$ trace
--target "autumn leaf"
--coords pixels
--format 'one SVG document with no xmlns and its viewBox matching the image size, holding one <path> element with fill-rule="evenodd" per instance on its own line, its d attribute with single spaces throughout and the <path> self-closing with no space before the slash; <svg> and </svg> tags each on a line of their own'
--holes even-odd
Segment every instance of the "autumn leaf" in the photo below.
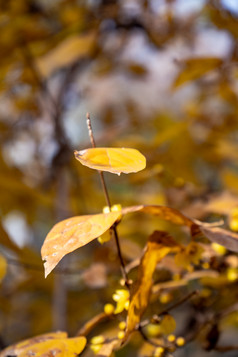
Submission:
<svg viewBox="0 0 238 357">
<path fill-rule="evenodd" d="M 190 81 L 198 79 L 204 75 L 205 74 L 215 69 L 219 69 L 221 66 L 223 62 L 221 58 L 215 57 L 207 57 L 201 58 L 203 57 L 199 58 L 192 58 L 186 59 L 183 63 L 183 67 L 179 74 L 178 75 L 173 84 L 173 88 L 177 88 L 182 85 Z"/>
<path fill-rule="evenodd" d="M 126 338 L 135 328 L 139 324 L 141 317 L 146 309 L 149 302 L 150 293 L 153 282 L 152 278 L 157 264 L 169 253 L 173 250 L 179 247 L 175 240 L 167 233 L 162 231 L 155 231 L 149 238 L 145 252 L 141 260 L 139 267 L 138 274 L 138 278 L 133 289 L 131 301 L 129 306 L 127 322 Z"/>
<path fill-rule="evenodd" d="M 200 229 L 203 234 L 211 241 L 219 244 L 234 252 L 238 252 L 238 234 L 229 231 L 218 227 L 212 227 L 200 226 Z"/>
<path fill-rule="evenodd" d="M 73 338 L 67 338 L 67 333 L 63 332 L 58 332 L 54 333 L 51 333 L 38 336 L 32 338 L 18 343 L 14 345 L 7 348 L 0 353 L 0 357 L 6 357 L 10 356 L 25 357 L 33 356 L 38 357 L 51 355 L 55 357 L 74 357 L 79 354 L 84 350 L 86 343 L 86 338 L 82 336 Z"/>
<path fill-rule="evenodd" d="M 198 220 L 190 218 L 185 215 L 179 211 L 173 208 L 165 206 L 153 205 L 137 205 L 139 206 L 134 206 L 123 208 L 121 212 L 123 216 L 124 215 L 135 212 L 143 212 L 158 216 L 160 218 L 175 224 L 188 226 L 192 230 L 196 230 L 196 233 L 201 233 L 207 237 L 211 241 L 219 244 L 223 246 L 232 251 L 238 252 L 238 234 L 229 231 L 218 227 L 223 221 L 214 222 L 212 223 L 202 222 Z"/>
<path fill-rule="evenodd" d="M 111 227 L 121 215 L 121 212 L 110 212 L 106 214 L 102 214 L 79 216 L 73 217 L 62 221 L 55 225 L 48 234 L 45 240 L 41 250 L 42 259 L 46 262 L 44 263 L 45 271 L 45 278 L 50 273 L 64 256 L 69 253 L 87 244 L 101 235 Z"/>
<path fill-rule="evenodd" d="M 157 205 L 140 205 L 136 206 L 132 206 L 128 207 L 122 209 L 122 214 L 125 215 L 129 213 L 137 212 L 140 211 L 160 217 L 160 218 L 178 225 L 185 225 L 191 227 L 194 223 L 194 221 L 186 216 L 176 209 L 170 207 Z"/>
<path fill-rule="evenodd" d="M 105 171 L 120 175 L 122 173 L 127 173 L 137 172 L 144 169 L 146 166 L 146 159 L 138 150 L 129 148 L 91 148 L 80 151 L 76 151 L 74 152 L 76 159 L 86 166 L 100 171 Z"/>
</svg>

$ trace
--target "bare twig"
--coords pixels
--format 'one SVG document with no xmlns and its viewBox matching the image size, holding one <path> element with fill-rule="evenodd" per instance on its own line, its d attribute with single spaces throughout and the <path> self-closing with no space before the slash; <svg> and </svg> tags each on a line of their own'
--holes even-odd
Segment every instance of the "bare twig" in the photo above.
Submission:
<svg viewBox="0 0 238 357">
<path fill-rule="evenodd" d="M 129 284 L 125 267 L 124 261 L 122 256 L 120 244 L 118 235 L 115 223 L 111 228 L 114 234 L 117 250 L 118 256 L 120 261 L 120 265 L 123 278 L 125 282 L 125 284 L 129 289 Z M 104 176 L 102 171 L 98 171 L 103 189 L 104 195 L 110 211 L 111 209 L 111 204 L 106 184 Z M 89 135 L 92 147 L 94 148 L 96 147 L 96 143 L 94 137 L 92 128 L 90 115 L 88 112 L 86 116 L 87 120 L 87 123 Z"/>
<path fill-rule="evenodd" d="M 111 314 L 107 314 L 103 312 L 95 316 L 84 324 L 77 332 L 75 336 L 87 336 L 96 326 L 102 322 L 106 321 L 110 319 L 115 315 Z"/>
</svg>

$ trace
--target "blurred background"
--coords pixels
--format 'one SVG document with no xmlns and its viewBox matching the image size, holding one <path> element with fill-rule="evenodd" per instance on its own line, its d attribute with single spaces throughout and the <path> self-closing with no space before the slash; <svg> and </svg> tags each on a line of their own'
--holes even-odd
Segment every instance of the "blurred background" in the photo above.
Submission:
<svg viewBox="0 0 238 357">
<path fill-rule="evenodd" d="M 70 216 L 101 212 L 105 202 L 97 173 L 79 164 L 74 158 L 73 151 L 90 147 L 85 116 L 90 111 L 97 146 L 133 147 L 140 150 L 147 158 L 147 169 L 137 174 L 116 176 L 108 174 L 106 178 L 112 202 L 124 206 L 139 204 L 164 204 L 180 209 L 186 214 L 199 219 L 226 218 L 226 224 L 234 231 L 238 231 L 238 219 L 233 210 L 237 206 L 238 180 L 238 45 L 238 2 L 234 0 L 84 0 L 0 0 L 0 191 L 1 237 L 0 274 L 2 278 L 0 297 L 0 334 L 2 347 L 21 339 L 52 330 L 67 329 L 72 336 L 82 324 L 102 310 L 105 303 L 111 300 L 112 293 L 118 286 L 120 272 L 113 241 L 101 246 L 97 241 L 66 257 L 56 270 L 45 281 L 40 249 L 46 235 L 55 223 Z M 159 223 L 151 218 L 128 217 L 119 228 L 125 260 L 129 262 L 139 256 L 148 236 Z M 168 224 L 161 222 L 159 228 L 168 228 Z M 219 356 L 218 352 L 211 352 L 208 356 Z M 238 326 L 238 316 L 233 327 Z"/>
</svg>

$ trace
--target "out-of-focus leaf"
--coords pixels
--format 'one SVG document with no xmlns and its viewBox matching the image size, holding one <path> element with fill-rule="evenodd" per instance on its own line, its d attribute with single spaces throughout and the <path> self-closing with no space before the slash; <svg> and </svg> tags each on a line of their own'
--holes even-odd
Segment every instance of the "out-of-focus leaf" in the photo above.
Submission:
<svg viewBox="0 0 238 357">
<path fill-rule="evenodd" d="M 80 151 L 74 151 L 76 159 L 86 166 L 100 171 L 105 171 L 113 173 L 120 175 L 122 173 L 128 173 L 137 172 L 144 169 L 146 166 L 146 159 L 138 150 L 129 148 L 91 148 Z"/>
<path fill-rule="evenodd" d="M 234 195 L 227 191 L 226 191 L 224 192 L 223 192 L 219 195 L 212 198 L 205 204 L 205 208 L 206 212 L 210 212 L 223 214 L 228 215 L 232 209 L 238 206 L 238 196 Z"/>
<path fill-rule="evenodd" d="M 95 35 L 94 33 L 89 33 L 82 36 L 72 35 L 71 37 L 67 38 L 62 42 L 55 48 L 48 53 L 37 60 L 36 64 L 41 74 L 45 77 L 50 76 L 53 72 L 74 62 L 80 58 L 85 56 L 89 54 L 91 50 L 94 43 Z"/>
<path fill-rule="evenodd" d="M 238 251 L 238 234 L 228 231 L 224 229 L 215 227 L 216 226 L 221 225 L 222 222 L 220 221 L 213 223 L 208 223 L 199 221 L 195 219 L 192 219 L 186 216 L 179 211 L 175 209 L 166 206 L 146 205 L 134 206 L 123 208 L 121 212 L 123 216 L 129 213 L 140 211 L 144 212 L 158 216 L 162 219 L 166 220 L 178 225 L 183 225 L 187 226 L 196 230 L 196 233 L 203 233 L 210 241 L 215 242 L 223 246 L 232 251 Z"/>
<path fill-rule="evenodd" d="M 152 279 L 155 268 L 159 261 L 164 257 L 172 250 L 179 247 L 174 239 L 165 232 L 159 231 L 155 231 L 149 238 L 145 252 L 141 260 L 139 267 L 138 278 L 135 284 L 134 289 L 129 307 L 128 313 L 127 324 L 126 336 L 128 336 L 135 328 L 140 321 L 141 317 L 146 309 L 148 304 L 152 285 L 153 281 Z"/>
<path fill-rule="evenodd" d="M 229 231 L 218 227 L 206 227 L 200 226 L 200 229 L 203 234 L 210 240 L 223 246 L 232 251 L 238 252 L 238 234 Z"/>
<path fill-rule="evenodd" d="M 185 249 L 178 253 L 175 257 L 175 261 L 177 265 L 189 269 L 190 264 L 198 264 L 204 250 L 200 245 L 194 242 L 191 242 L 191 243 L 187 245 Z"/>
<path fill-rule="evenodd" d="M 194 221 L 184 215 L 179 211 L 175 209 L 166 206 L 154 205 L 137 205 L 139 206 L 135 206 L 127 207 L 122 209 L 122 214 L 124 215 L 135 212 L 140 211 L 150 214 L 158 216 L 162 219 L 166 220 L 178 225 L 185 225 L 191 227 L 194 223 Z"/>
<path fill-rule="evenodd" d="M 45 270 L 45 276 L 47 276 L 65 255 L 87 244 L 101 235 L 113 225 L 120 216 L 121 212 L 112 212 L 105 214 L 99 214 L 73 217 L 62 221 L 55 225 L 48 234 L 45 240 L 41 250 L 42 259 L 46 262 L 44 264 Z"/>
<path fill-rule="evenodd" d="M 62 357 L 60 356 L 69 357 L 74 357 L 82 352 L 86 344 L 86 338 L 84 337 L 67 338 L 67 333 L 63 332 L 57 332 L 55 333 L 51 333 L 34 337 L 34 338 L 23 341 L 16 344 L 7 348 L 0 353 L 0 357 L 14 356 L 21 357 L 26 357 L 33 356 L 37 357 L 44 356 L 48 356 Z"/>
<path fill-rule="evenodd" d="M 215 57 L 206 57 L 202 58 L 194 58 L 186 59 L 183 63 L 183 68 L 178 75 L 175 80 L 173 84 L 173 88 L 177 88 L 182 85 L 190 81 L 195 80 L 201 77 L 205 74 L 215 69 L 219 69 L 223 63 L 222 59 Z"/>
</svg>

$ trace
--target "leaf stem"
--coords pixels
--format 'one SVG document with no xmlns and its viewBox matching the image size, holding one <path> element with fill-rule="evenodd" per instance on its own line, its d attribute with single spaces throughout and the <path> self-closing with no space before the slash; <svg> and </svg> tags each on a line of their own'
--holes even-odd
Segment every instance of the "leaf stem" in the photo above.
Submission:
<svg viewBox="0 0 238 357">
<path fill-rule="evenodd" d="M 116 224 L 114 224 L 111 228 L 114 234 L 117 250 L 118 255 L 123 279 L 125 281 L 125 285 L 126 285 L 128 289 L 130 284 L 129 284 L 127 275 L 124 262 L 122 255 L 118 234 L 116 226 Z M 111 203 L 106 184 L 103 172 L 98 170 L 103 190 L 107 205 L 108 206 L 110 211 L 111 211 Z M 96 144 L 93 133 L 90 115 L 88 112 L 86 115 L 89 135 L 92 147 L 96 149 Z"/>
</svg>

